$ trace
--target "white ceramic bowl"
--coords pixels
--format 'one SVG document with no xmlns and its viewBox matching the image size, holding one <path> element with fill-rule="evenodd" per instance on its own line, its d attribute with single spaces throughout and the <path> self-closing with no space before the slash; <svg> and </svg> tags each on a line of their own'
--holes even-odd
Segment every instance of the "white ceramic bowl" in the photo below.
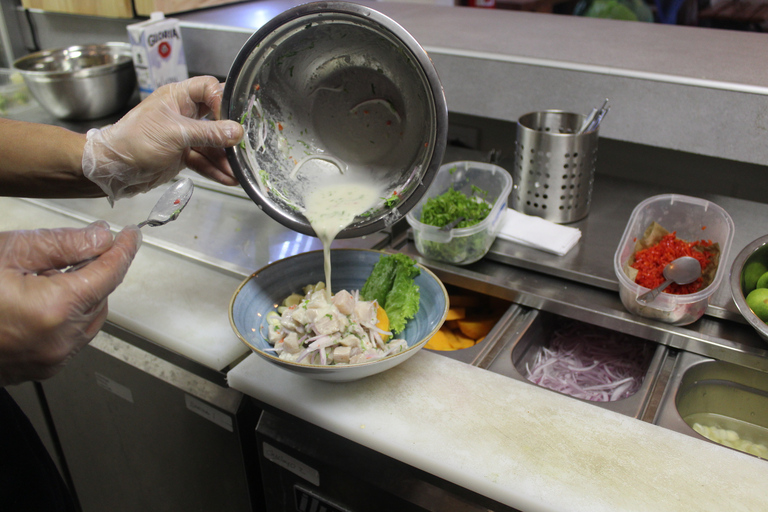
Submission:
<svg viewBox="0 0 768 512">
<path fill-rule="evenodd" d="M 325 366 L 294 362 L 283 360 L 266 350 L 272 347 L 265 338 L 267 313 L 274 310 L 292 293 L 300 293 L 304 286 L 325 280 L 322 251 L 313 251 L 289 257 L 270 264 L 251 275 L 239 286 L 230 303 L 230 322 L 237 336 L 254 352 L 268 361 L 289 371 L 315 379 L 339 382 L 356 380 L 385 371 L 403 362 L 419 351 L 440 327 L 447 315 L 449 305 L 447 291 L 439 279 L 425 267 L 419 265 L 421 272 L 414 281 L 420 289 L 420 305 L 417 315 L 408 322 L 404 331 L 397 336 L 408 341 L 408 347 L 405 351 L 374 361 L 353 365 Z M 350 249 L 331 250 L 331 273 L 333 290 L 360 290 L 375 264 L 384 253 L 379 251 Z"/>
</svg>

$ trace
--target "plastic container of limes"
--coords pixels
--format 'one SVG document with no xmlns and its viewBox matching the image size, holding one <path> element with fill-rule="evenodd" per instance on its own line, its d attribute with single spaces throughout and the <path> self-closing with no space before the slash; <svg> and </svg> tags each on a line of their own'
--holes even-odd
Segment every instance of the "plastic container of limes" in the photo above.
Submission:
<svg viewBox="0 0 768 512">
<path fill-rule="evenodd" d="M 485 256 L 495 239 L 507 208 L 508 199 L 512 186 L 512 178 L 508 171 L 494 164 L 470 161 L 460 161 L 441 165 L 430 187 L 414 208 L 406 216 L 407 221 L 411 227 L 416 247 L 420 254 L 428 258 L 457 265 L 466 265 L 477 261 Z M 481 222 L 472 226 L 444 231 L 439 227 L 420 222 L 422 209 L 429 199 L 446 193 L 451 187 L 471 197 L 473 192 L 472 186 L 486 192 L 485 201 L 492 206 L 489 215 Z"/>
<path fill-rule="evenodd" d="M 768 315 L 768 303 L 764 303 L 765 297 L 753 297 L 751 306 L 746 300 L 750 293 L 759 285 L 765 284 L 757 282 L 768 270 L 768 234 L 755 240 L 743 248 L 734 260 L 730 273 L 730 288 L 733 299 L 739 311 L 745 319 L 758 333 L 764 339 L 768 342 L 768 327 L 764 320 Z M 768 298 L 768 288 L 766 292 L 756 292 Z"/>
<path fill-rule="evenodd" d="M 674 325 L 685 325 L 695 322 L 704 314 L 711 298 L 728 272 L 727 263 L 734 232 L 734 224 L 729 214 L 721 207 L 704 199 L 674 194 L 663 194 L 646 199 L 634 208 L 614 257 L 614 270 L 619 282 L 620 297 L 624 306 L 632 313 Z M 652 302 L 644 306 L 637 301 L 637 297 L 650 290 L 632 281 L 627 273 L 629 259 L 634 254 L 636 241 L 642 239 L 647 228 L 654 221 L 670 232 L 675 232 L 678 239 L 689 241 L 708 240 L 718 244 L 720 249 L 719 263 L 714 278 L 708 286 L 694 293 L 681 295 L 662 293 Z"/>
</svg>

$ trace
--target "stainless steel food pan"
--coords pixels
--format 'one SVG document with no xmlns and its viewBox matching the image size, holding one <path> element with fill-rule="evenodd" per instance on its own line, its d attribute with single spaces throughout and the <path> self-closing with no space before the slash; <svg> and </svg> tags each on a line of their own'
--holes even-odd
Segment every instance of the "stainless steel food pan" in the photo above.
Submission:
<svg viewBox="0 0 768 512">
<path fill-rule="evenodd" d="M 447 351 L 430 350 L 435 353 L 475 366 L 482 367 L 486 366 L 489 360 L 495 357 L 495 353 L 499 348 L 500 343 L 505 332 L 518 321 L 527 309 L 517 304 L 511 303 L 509 308 L 502 316 L 488 334 L 480 341 L 471 347 L 463 349 Z"/>
<path fill-rule="evenodd" d="M 691 428 L 696 423 L 736 432 L 741 439 L 768 446 L 768 373 L 682 351 L 676 361 L 654 419 L 654 424 L 700 439 L 708 439 Z"/>
<path fill-rule="evenodd" d="M 486 367 L 487 370 L 533 385 L 535 384 L 526 379 L 526 363 L 531 363 L 540 349 L 548 346 L 552 333 L 563 317 L 550 313 L 533 309 L 528 311 L 503 334 L 500 347 L 497 354 Z M 642 384 L 637 392 L 627 398 L 608 402 L 590 401 L 572 398 L 639 419 L 645 412 L 667 354 L 667 348 L 662 345 L 655 345 L 652 352 Z M 639 338 L 628 337 L 628 342 L 645 343 L 653 343 Z"/>
</svg>

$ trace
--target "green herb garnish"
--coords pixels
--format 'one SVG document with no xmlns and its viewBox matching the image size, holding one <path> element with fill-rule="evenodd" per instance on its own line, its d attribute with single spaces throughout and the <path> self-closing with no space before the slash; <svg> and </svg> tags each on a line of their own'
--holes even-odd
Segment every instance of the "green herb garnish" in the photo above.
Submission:
<svg viewBox="0 0 768 512">
<path fill-rule="evenodd" d="M 421 222 L 430 226 L 442 227 L 461 217 L 465 219 L 455 227 L 460 228 L 470 227 L 483 221 L 489 215 L 492 206 L 486 200 L 488 193 L 472 184 L 471 189 L 472 195 L 468 196 L 463 192 L 455 190 L 453 186 L 445 193 L 428 199 L 421 211 Z"/>
<path fill-rule="evenodd" d="M 467 228 L 483 222 L 489 215 L 493 206 L 487 200 L 488 192 L 471 185 L 469 196 L 462 192 L 455 190 L 452 186 L 448 191 L 441 195 L 428 199 L 422 210 L 420 221 L 425 224 L 437 227 L 443 227 L 461 217 L 465 218 L 455 228 Z M 486 253 L 490 239 L 488 229 L 482 229 L 476 232 L 470 232 L 466 234 L 456 234 L 447 242 L 427 240 L 422 240 L 420 250 L 425 256 L 442 261 L 461 264 L 474 261 Z"/>
</svg>

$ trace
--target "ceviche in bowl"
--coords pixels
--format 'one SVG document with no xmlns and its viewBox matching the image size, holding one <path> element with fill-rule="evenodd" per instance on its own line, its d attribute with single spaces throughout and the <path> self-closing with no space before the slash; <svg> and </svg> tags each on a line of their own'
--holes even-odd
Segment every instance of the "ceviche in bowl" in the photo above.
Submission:
<svg viewBox="0 0 768 512">
<path fill-rule="evenodd" d="M 448 312 L 448 294 L 441 281 L 430 271 L 407 256 L 371 250 L 337 249 L 331 251 L 330 279 L 332 290 L 328 293 L 323 251 L 313 251 L 285 258 L 264 267 L 247 278 L 236 290 L 230 304 L 230 322 L 237 336 L 254 352 L 266 360 L 287 370 L 315 379 L 340 382 L 357 380 L 390 369 L 415 354 L 441 326 Z"/>
</svg>

